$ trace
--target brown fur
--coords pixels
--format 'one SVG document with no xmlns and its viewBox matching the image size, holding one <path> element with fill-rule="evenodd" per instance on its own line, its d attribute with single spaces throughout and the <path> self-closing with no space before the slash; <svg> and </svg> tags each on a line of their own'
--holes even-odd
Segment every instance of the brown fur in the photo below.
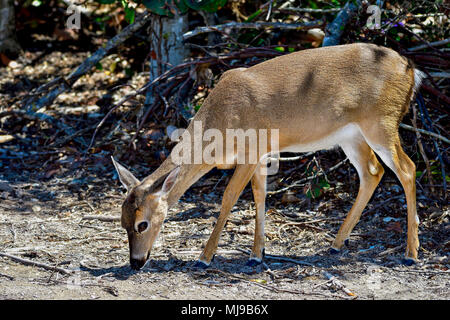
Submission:
<svg viewBox="0 0 450 320">
<path fill-rule="evenodd" d="M 353 44 L 347 45 L 306 50 L 275 58 L 249 68 L 239 68 L 225 72 L 193 120 L 202 122 L 203 131 L 210 128 L 229 129 L 279 129 L 279 150 L 295 145 L 307 145 L 326 138 L 349 124 L 355 124 L 362 133 L 344 146 L 344 150 L 358 170 L 361 186 L 354 205 L 340 229 L 333 247 L 339 249 L 354 227 L 384 172 L 374 153 L 376 151 L 398 176 L 407 193 L 408 209 L 408 235 L 407 258 L 416 259 L 418 246 L 415 201 L 414 165 L 402 150 L 398 139 L 398 125 L 407 110 L 413 94 L 414 82 L 414 68 L 409 61 L 390 49 L 370 44 Z M 173 205 L 192 184 L 213 168 L 233 167 L 235 163 L 198 164 L 182 165 L 167 193 L 159 191 L 155 184 L 176 168 L 170 156 L 154 173 L 132 188 L 123 206 L 122 222 L 129 232 L 133 232 L 133 227 L 138 219 L 163 221 L 168 208 Z M 209 263 L 217 247 L 219 236 L 233 206 L 247 183 L 251 180 L 257 207 L 257 220 L 252 257 L 258 260 L 262 258 L 264 238 L 264 221 L 265 177 L 258 176 L 257 165 L 242 164 L 236 166 L 235 172 L 224 193 L 220 215 L 212 234 L 200 258 L 203 263 Z M 146 236 L 147 246 L 139 245 L 142 251 L 138 255 L 143 257 L 147 255 L 161 226 L 154 224 Z M 193 135 L 193 122 L 186 130 Z M 129 204 L 133 200 L 138 208 Z"/>
</svg>

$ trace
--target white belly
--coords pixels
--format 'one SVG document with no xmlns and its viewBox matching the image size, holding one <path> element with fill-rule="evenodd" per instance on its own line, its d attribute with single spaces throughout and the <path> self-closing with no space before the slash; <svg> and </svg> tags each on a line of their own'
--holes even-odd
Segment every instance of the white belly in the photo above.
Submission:
<svg viewBox="0 0 450 320">
<path fill-rule="evenodd" d="M 304 144 L 294 144 L 280 151 L 283 152 L 314 152 L 314 151 L 330 149 L 341 145 L 350 143 L 356 139 L 361 139 L 362 135 L 359 127 L 355 124 L 350 123 L 334 132 L 322 139 L 314 141 Z"/>
</svg>

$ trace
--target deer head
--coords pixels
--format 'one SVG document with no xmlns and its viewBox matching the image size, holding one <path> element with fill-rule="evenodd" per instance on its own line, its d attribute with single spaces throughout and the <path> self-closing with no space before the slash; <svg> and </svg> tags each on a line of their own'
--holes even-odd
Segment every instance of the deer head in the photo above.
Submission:
<svg viewBox="0 0 450 320">
<path fill-rule="evenodd" d="M 127 196 L 122 206 L 121 225 L 127 231 L 130 251 L 130 264 L 133 269 L 138 270 L 142 268 L 148 260 L 154 243 L 160 231 L 164 220 L 168 211 L 168 205 L 167 196 L 174 185 L 179 172 L 179 168 L 175 168 L 167 177 L 163 177 L 154 183 L 150 188 L 142 186 L 141 182 L 128 170 L 123 166 L 118 163 L 112 158 L 113 163 L 117 171 L 120 181 L 127 190 Z"/>
</svg>

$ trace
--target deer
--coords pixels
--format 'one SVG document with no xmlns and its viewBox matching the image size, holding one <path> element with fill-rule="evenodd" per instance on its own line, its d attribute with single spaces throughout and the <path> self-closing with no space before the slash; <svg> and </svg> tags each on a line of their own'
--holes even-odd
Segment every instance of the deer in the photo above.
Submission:
<svg viewBox="0 0 450 320">
<path fill-rule="evenodd" d="M 187 127 L 186 132 L 194 135 L 193 122 L 201 123 L 203 132 L 213 128 L 224 133 L 231 128 L 278 129 L 278 142 L 266 141 L 266 155 L 283 152 L 309 152 L 340 147 L 356 170 L 360 181 L 359 189 L 354 203 L 340 227 L 330 249 L 331 253 L 338 253 L 348 241 L 351 233 L 384 174 L 384 169 L 377 157 L 394 172 L 404 190 L 407 204 L 407 243 L 404 261 L 408 266 L 418 261 L 419 240 L 418 235 L 419 220 L 416 207 L 415 165 L 402 148 L 398 130 L 400 122 L 407 112 L 411 103 L 425 76 L 411 61 L 389 48 L 367 43 L 350 44 L 302 50 L 273 58 L 247 68 L 237 68 L 225 71 Z M 195 265 L 201 269 L 209 266 L 217 250 L 220 235 L 234 206 L 245 187 L 250 181 L 256 210 L 253 246 L 247 264 L 253 266 L 263 262 L 265 239 L 265 207 L 267 175 L 260 169 L 268 164 L 261 161 L 253 162 L 237 161 L 237 146 L 223 151 L 223 155 L 214 161 L 203 161 L 191 163 L 180 163 L 174 160 L 174 150 L 169 154 L 165 161 L 152 173 L 140 181 L 127 169 L 112 158 L 119 180 L 128 191 L 122 206 L 121 224 L 128 234 L 131 269 L 140 270 L 149 259 L 152 248 L 168 212 L 191 186 L 213 168 L 235 170 L 223 193 L 220 212 L 212 232 Z M 182 139 L 174 148 L 182 143 L 196 143 Z M 205 141 L 197 142 L 205 148 Z M 263 142 L 257 141 L 258 149 Z M 246 142 L 246 147 L 254 145 Z"/>
</svg>

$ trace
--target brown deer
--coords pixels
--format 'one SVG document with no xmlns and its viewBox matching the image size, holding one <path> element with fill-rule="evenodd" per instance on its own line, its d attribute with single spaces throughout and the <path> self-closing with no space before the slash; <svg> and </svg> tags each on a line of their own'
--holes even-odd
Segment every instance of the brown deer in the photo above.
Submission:
<svg viewBox="0 0 450 320">
<path fill-rule="evenodd" d="M 203 134 L 209 129 L 216 129 L 223 133 L 230 129 L 278 129 L 278 139 L 276 147 L 272 139 L 265 141 L 258 140 L 256 144 L 246 142 L 244 153 L 246 157 L 252 148 L 264 149 L 262 144 L 267 143 L 265 155 L 277 152 L 308 152 L 340 146 L 356 169 L 360 179 L 359 191 L 354 204 L 343 223 L 332 246 L 333 251 L 337 252 L 348 238 L 381 179 L 384 171 L 375 154 L 395 173 L 403 187 L 406 196 L 408 228 L 405 263 L 410 264 L 417 260 L 419 243 L 418 236 L 419 221 L 416 210 L 415 165 L 402 149 L 398 132 L 401 119 L 407 113 L 415 92 L 419 87 L 424 74 L 415 68 L 409 60 L 390 49 L 370 44 L 353 44 L 305 50 L 278 57 L 248 68 L 239 68 L 225 72 L 189 125 L 185 133 L 195 136 L 194 122 L 200 123 Z M 223 154 L 215 162 L 175 163 L 173 151 L 157 170 L 141 181 L 113 159 L 121 182 L 127 189 L 127 195 L 122 207 L 121 223 L 128 233 L 131 268 L 141 269 L 148 259 L 154 242 L 160 230 L 169 208 L 175 204 L 189 187 L 213 168 L 225 169 L 236 168 L 224 192 L 220 214 L 210 237 L 196 265 L 200 267 L 208 267 L 217 248 L 220 234 L 236 201 L 250 180 L 256 206 L 256 217 L 254 243 L 249 261 L 250 265 L 261 262 L 264 254 L 264 231 L 266 184 L 266 175 L 261 171 L 262 161 L 254 162 L 237 161 L 238 146 L 229 149 L 223 148 Z M 207 141 L 190 140 L 182 138 L 181 143 L 198 145 L 187 150 L 195 156 L 199 145 L 204 148 Z"/>
</svg>

